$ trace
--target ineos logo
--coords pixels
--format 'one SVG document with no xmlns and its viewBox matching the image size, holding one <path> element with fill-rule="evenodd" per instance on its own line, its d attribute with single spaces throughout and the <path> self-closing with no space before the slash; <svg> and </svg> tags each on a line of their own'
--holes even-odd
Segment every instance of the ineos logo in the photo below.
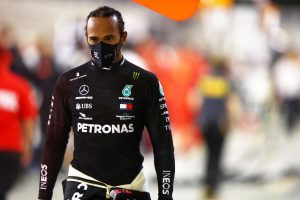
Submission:
<svg viewBox="0 0 300 200">
<path fill-rule="evenodd" d="M 86 85 L 82 85 L 79 89 L 79 93 L 82 95 L 87 95 L 89 92 L 89 87 Z"/>
</svg>

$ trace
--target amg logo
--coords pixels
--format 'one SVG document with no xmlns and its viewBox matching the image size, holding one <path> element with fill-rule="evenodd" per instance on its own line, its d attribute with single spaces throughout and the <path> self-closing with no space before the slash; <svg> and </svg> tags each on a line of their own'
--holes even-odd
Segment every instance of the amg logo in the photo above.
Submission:
<svg viewBox="0 0 300 200">
<path fill-rule="evenodd" d="M 115 133 L 130 133 L 134 132 L 134 128 L 132 123 L 127 125 L 127 124 L 116 124 L 111 125 L 105 124 L 106 125 L 94 124 L 82 123 L 78 123 L 77 126 L 77 130 L 78 132 L 89 133 L 102 133 L 106 134 Z"/>
<path fill-rule="evenodd" d="M 170 190 L 169 192 L 171 185 L 170 186 L 171 180 L 171 172 L 169 171 L 165 171 L 164 169 L 163 173 L 162 182 L 163 183 L 162 187 L 163 185 L 162 189 L 163 187 L 162 193 L 166 195 L 169 195 L 170 194 Z"/>
<path fill-rule="evenodd" d="M 47 165 L 41 164 L 41 168 L 40 175 L 41 179 L 40 177 L 40 189 L 41 189 L 45 190 L 47 187 Z"/>
</svg>

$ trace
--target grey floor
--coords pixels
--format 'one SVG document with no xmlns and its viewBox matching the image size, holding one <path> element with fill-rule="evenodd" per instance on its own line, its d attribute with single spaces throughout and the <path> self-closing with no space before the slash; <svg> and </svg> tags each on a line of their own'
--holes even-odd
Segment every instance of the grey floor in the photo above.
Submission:
<svg viewBox="0 0 300 200">
<path fill-rule="evenodd" d="M 300 128 L 296 129 L 293 134 L 287 134 L 279 123 L 273 122 L 271 126 L 248 128 L 247 130 L 233 129 L 227 138 L 224 154 L 223 164 L 224 174 L 224 178 L 222 182 L 217 200 L 300 200 Z M 203 187 L 200 180 L 203 175 L 203 171 L 205 159 L 205 149 L 203 145 L 198 147 L 193 148 L 188 152 L 176 152 L 176 175 L 174 193 L 174 200 L 204 200 L 203 195 Z M 8 200 L 30 200 L 37 199 L 39 171 L 37 170 L 31 170 L 21 178 L 16 186 L 11 190 Z M 144 166 L 148 175 L 150 192 L 153 200 L 157 199 L 157 186 L 155 180 L 155 172 L 153 166 L 153 155 L 145 156 Z M 67 175 L 61 173 L 56 184 L 54 192 L 53 200 L 62 200 L 61 180 Z"/>
<path fill-rule="evenodd" d="M 254 182 L 250 183 L 230 181 L 226 181 L 222 184 L 219 195 L 217 199 L 220 200 L 300 200 L 300 177 L 286 177 L 270 182 Z M 37 199 L 38 183 L 38 171 L 32 171 L 22 178 L 18 184 L 11 192 L 9 196 L 8 200 L 30 200 Z M 204 199 L 202 193 L 203 193 L 203 189 L 199 183 L 198 185 L 197 180 L 190 179 L 195 182 L 184 181 L 180 183 L 180 180 L 177 180 L 174 191 L 174 200 L 199 200 Z M 62 192 L 60 182 L 64 176 L 61 174 L 55 187 L 53 199 L 58 200 L 62 199 Z M 157 199 L 157 195 L 156 184 L 150 184 L 150 188 L 152 199 Z"/>
<path fill-rule="evenodd" d="M 291 175 L 280 176 L 263 178 L 263 177 L 258 178 L 254 175 L 238 175 L 226 178 L 222 183 L 217 200 L 300 200 L 300 176 L 291 174 Z M 200 173 L 201 167 L 196 165 L 199 160 L 195 158 L 194 161 L 186 161 L 187 158 L 178 156 L 177 163 L 177 172 L 174 193 L 174 200 L 204 200 L 203 195 L 203 188 L 200 182 L 201 172 Z M 14 189 L 10 193 L 8 200 L 28 200 L 37 199 L 38 185 L 38 176 L 39 172 L 36 170 L 32 170 L 22 177 Z M 154 171 L 149 168 L 148 171 L 148 177 L 150 181 L 149 188 L 151 193 L 152 199 L 157 199 L 157 187 L 155 180 Z M 65 177 L 65 173 L 61 173 L 55 187 L 53 200 L 58 200 L 62 199 L 62 191 L 60 182 Z M 148 156 L 145 161 L 145 166 L 151 167 L 152 163 L 152 156 Z M 199 154 L 201 156 L 201 150 Z"/>
</svg>

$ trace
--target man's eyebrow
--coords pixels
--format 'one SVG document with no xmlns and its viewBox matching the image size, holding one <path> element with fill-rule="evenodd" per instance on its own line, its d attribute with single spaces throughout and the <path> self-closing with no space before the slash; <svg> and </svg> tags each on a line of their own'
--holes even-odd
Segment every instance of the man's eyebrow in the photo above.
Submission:
<svg viewBox="0 0 300 200">
<path fill-rule="evenodd" d="M 110 37 L 115 37 L 115 35 L 113 34 L 107 34 L 109 35 L 104 35 L 105 38 Z"/>
<path fill-rule="evenodd" d="M 93 35 L 91 35 L 93 36 L 89 36 L 87 37 L 92 38 L 95 39 L 99 37 Z"/>
</svg>

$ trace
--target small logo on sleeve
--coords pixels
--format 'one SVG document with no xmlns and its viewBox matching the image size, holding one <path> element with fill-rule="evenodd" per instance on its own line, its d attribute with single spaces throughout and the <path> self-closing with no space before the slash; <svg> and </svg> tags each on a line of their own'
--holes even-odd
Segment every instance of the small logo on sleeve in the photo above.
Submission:
<svg viewBox="0 0 300 200">
<path fill-rule="evenodd" d="M 44 164 L 41 164 L 40 179 L 40 189 L 41 189 L 45 190 L 47 187 L 47 177 L 48 173 L 47 169 L 48 171 L 48 166 Z"/>
<path fill-rule="evenodd" d="M 171 184 L 171 171 L 167 170 L 163 170 L 162 185 L 163 189 L 162 187 L 162 193 L 166 195 L 169 195 L 170 194 Z"/>
<path fill-rule="evenodd" d="M 52 114 L 54 102 L 54 97 L 52 94 L 51 102 L 50 107 L 51 105 L 48 118 L 47 126 L 48 125 L 52 124 L 51 123 Z"/>
</svg>

